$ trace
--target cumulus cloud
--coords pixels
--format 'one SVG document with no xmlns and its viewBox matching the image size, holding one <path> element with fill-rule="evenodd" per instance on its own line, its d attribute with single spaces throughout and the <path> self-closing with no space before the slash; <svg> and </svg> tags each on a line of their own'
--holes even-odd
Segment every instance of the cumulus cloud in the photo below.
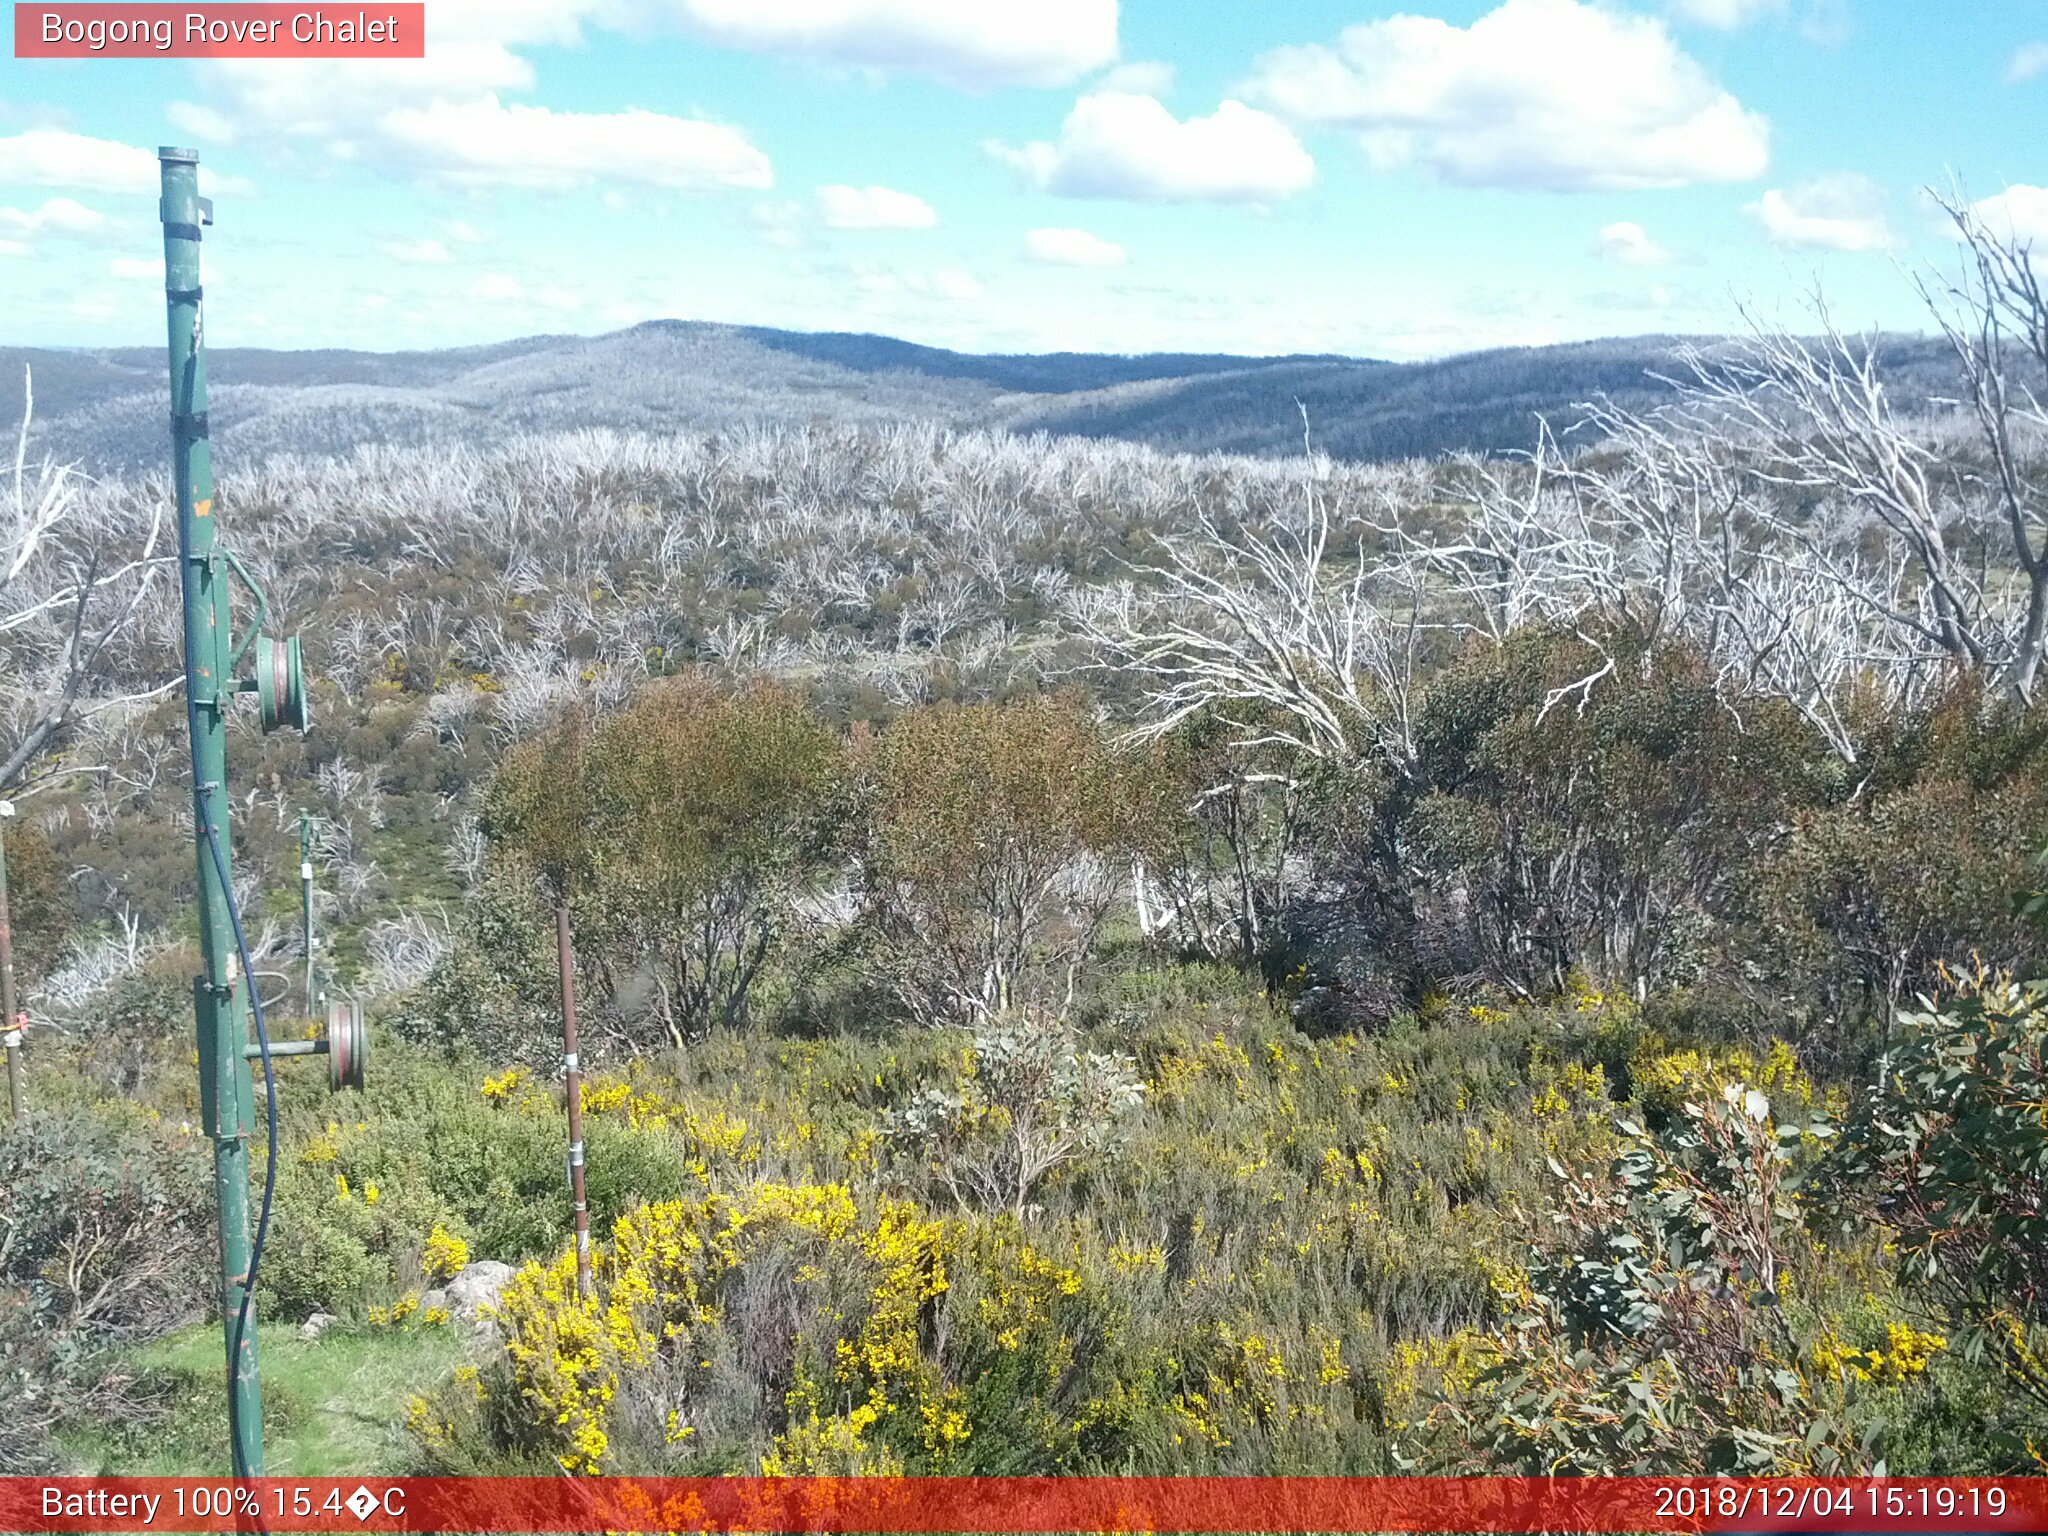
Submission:
<svg viewBox="0 0 2048 1536">
<path fill-rule="evenodd" d="M 2007 79 L 2014 83 L 2023 83 L 2048 72 L 2048 41 L 2036 41 L 2022 46 L 2014 54 L 2007 68 Z"/>
<path fill-rule="evenodd" d="M 1626 266 L 1651 266 L 1670 261 L 1670 252 L 1649 236 L 1640 223 L 1620 221 L 1605 225 L 1599 232 L 1599 245 L 1603 254 Z"/>
<path fill-rule="evenodd" d="M 468 291 L 471 297 L 490 301 L 517 302 L 528 297 L 524 285 L 511 275 L 503 273 L 489 273 L 481 276 L 472 283 Z"/>
<path fill-rule="evenodd" d="M 940 219 L 931 205 L 916 195 L 881 186 L 826 185 L 816 189 L 823 222 L 830 228 L 845 230 L 910 230 L 936 227 Z"/>
<path fill-rule="evenodd" d="M 2048 247 L 2048 187 L 2023 184 L 2017 184 L 1975 203 L 1972 210 L 1992 233 Z"/>
<path fill-rule="evenodd" d="M 252 137 L 277 134 L 323 140 L 346 158 L 378 143 L 380 123 L 394 110 L 427 108 L 440 103 L 475 101 L 532 88 L 536 81 L 532 66 L 502 42 L 441 36 L 441 9 L 437 3 L 426 55 L 423 59 L 215 59 L 196 64 L 232 117 Z"/>
<path fill-rule="evenodd" d="M 1103 74 L 1093 85 L 1091 89 L 1126 92 L 1163 98 L 1172 92 L 1177 72 L 1172 64 L 1158 61 L 1137 61 L 1119 65 Z"/>
<path fill-rule="evenodd" d="M 751 50 L 811 56 L 854 65 L 915 71 L 973 88 L 1009 85 L 1052 87 L 1066 84 L 1115 60 L 1118 48 L 1116 0 L 890 0 L 680 0 L 681 13 L 698 33 L 718 43 Z"/>
<path fill-rule="evenodd" d="M 1112 267 L 1124 265 L 1128 257 L 1123 246 L 1078 228 L 1046 227 L 1029 230 L 1025 237 L 1025 252 L 1032 261 L 1047 265 L 1086 267 Z"/>
<path fill-rule="evenodd" d="M 1209 116 L 1179 120 L 1152 96 L 1102 90 L 1081 97 L 1067 117 L 1058 143 L 1036 142 L 1017 148 L 990 142 L 988 150 L 1041 188 L 1064 196 L 1160 201 L 1201 201 L 1269 203 L 1305 190 L 1313 182 L 1314 162 L 1287 126 L 1272 116 L 1234 100 L 1226 100 Z"/>
<path fill-rule="evenodd" d="M 1850 172 L 1809 179 L 1788 190 L 1771 189 L 1746 209 L 1775 244 L 1795 248 L 1862 252 L 1888 249 L 1897 243 L 1886 211 L 1884 191 L 1870 178 Z"/>
<path fill-rule="evenodd" d="M 709 121 L 641 110 L 585 114 L 514 104 L 506 99 L 535 86 L 535 71 L 520 48 L 576 45 L 588 24 L 656 21 L 668 7 L 646 0 L 437 0 L 423 59 L 211 59 L 195 65 L 220 108 L 247 136 L 313 139 L 337 159 L 402 168 L 448 184 L 554 187 L 611 182 L 687 190 L 771 185 L 769 161 L 739 130 Z"/>
<path fill-rule="evenodd" d="M 155 153 L 132 145 L 51 128 L 34 128 L 9 137 L 0 137 L 0 182 L 63 187 L 118 194 L 157 195 L 161 185 L 159 163 Z M 246 192 L 249 184 L 239 178 L 218 176 L 202 165 L 199 182 L 203 193 Z"/>
<path fill-rule="evenodd" d="M 1667 0 L 1667 7 L 1676 17 L 1707 26 L 1727 30 L 1739 28 L 1764 16 L 1782 13 L 1786 8 L 1786 0 Z"/>
<path fill-rule="evenodd" d="M 33 210 L 0 206 L 0 229 L 19 235 L 50 233 L 82 235 L 98 232 L 106 223 L 105 216 L 69 198 L 49 198 Z"/>
<path fill-rule="evenodd" d="M 1508 0 L 1465 28 L 1432 18 L 1406 14 L 1347 28 L 1332 45 L 1285 46 L 1258 59 L 1245 94 L 1296 123 L 1351 130 L 1377 168 L 1415 165 L 1462 184 L 1559 190 L 1657 188 L 1754 179 L 1768 167 L 1769 127 L 1677 46 L 1664 22 L 1577 0 Z"/>
<path fill-rule="evenodd" d="M 367 128 L 392 108 L 472 99 L 531 88 L 536 80 L 531 64 L 513 50 L 533 46 L 571 46 L 582 40 L 584 20 L 613 9 L 618 0 L 433 0 L 424 57 L 417 59 L 218 59 L 196 61 L 193 67 L 216 105 L 253 137 L 260 129 L 326 139 L 346 137 Z"/>
<path fill-rule="evenodd" d="M 602 180 L 682 190 L 770 187 L 773 183 L 770 161 L 739 130 L 720 124 L 638 110 L 600 114 L 568 112 L 520 104 L 502 104 L 494 95 L 475 101 L 393 110 L 380 126 L 393 150 L 426 175 L 455 184 L 564 188 Z"/>
</svg>

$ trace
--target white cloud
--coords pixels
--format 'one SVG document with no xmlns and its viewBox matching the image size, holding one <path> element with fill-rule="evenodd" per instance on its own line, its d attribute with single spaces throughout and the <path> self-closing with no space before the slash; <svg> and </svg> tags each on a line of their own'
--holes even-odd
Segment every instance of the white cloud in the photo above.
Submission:
<svg viewBox="0 0 2048 1536">
<path fill-rule="evenodd" d="M 390 259 L 409 264 L 447 264 L 454 261 L 454 256 L 443 242 L 430 238 L 409 242 L 385 242 L 381 248 Z"/>
<path fill-rule="evenodd" d="M 488 237 L 465 221 L 457 219 L 443 220 L 441 227 L 450 238 L 466 244 L 481 243 Z"/>
<path fill-rule="evenodd" d="M 632 24 L 659 19 L 657 0 L 436 0 L 424 59 L 206 60 L 195 65 L 219 108 L 248 138 L 309 138 L 338 160 L 414 170 L 429 179 L 468 185 L 566 187 L 614 181 L 673 189 L 769 185 L 769 161 L 737 128 L 649 111 L 582 113 L 507 103 L 510 96 L 533 89 L 537 75 L 519 48 L 576 45 L 588 23 Z"/>
<path fill-rule="evenodd" d="M 1111 267 L 1124 265 L 1128 255 L 1122 246 L 1084 230 L 1076 228 L 1047 227 L 1030 230 L 1025 236 L 1025 250 L 1030 259 L 1041 264 L 1086 267 Z"/>
<path fill-rule="evenodd" d="M 1638 222 L 1620 221 L 1604 226 L 1599 232 L 1599 245 L 1603 254 L 1624 265 L 1635 266 L 1651 266 L 1670 261 L 1670 252 L 1650 237 Z"/>
<path fill-rule="evenodd" d="M 1105 73 L 1090 88 L 1099 91 L 1116 91 L 1164 98 L 1172 92 L 1177 72 L 1172 64 L 1158 61 L 1138 61 L 1118 65 Z"/>
<path fill-rule="evenodd" d="M 29 254 L 29 246 L 24 242 L 17 240 L 5 238 L 0 238 L 0 256 L 13 257 L 23 257 Z"/>
<path fill-rule="evenodd" d="M 2034 242 L 2048 248 L 2048 186 L 2019 184 L 1974 203 L 1973 211 L 1995 235 L 2011 236 L 2022 242 Z"/>
<path fill-rule="evenodd" d="M 110 275 L 116 279 L 129 280 L 162 279 L 165 270 L 163 260 L 131 257 L 116 257 L 109 262 L 108 269 Z"/>
<path fill-rule="evenodd" d="M 1739 28 L 1766 15 L 1782 13 L 1786 7 L 1786 0 L 1667 0 L 1667 9 L 1680 18 L 1707 26 L 1727 30 Z"/>
<path fill-rule="evenodd" d="M 238 136 L 234 121 L 211 106 L 174 99 L 165 105 L 165 116 L 173 127 L 192 138 L 204 143 L 232 144 Z"/>
<path fill-rule="evenodd" d="M 468 291 L 472 297 L 489 301 L 515 302 L 524 300 L 527 296 L 524 286 L 513 276 L 503 273 L 490 273 L 480 277 L 473 282 Z"/>
<path fill-rule="evenodd" d="M 428 108 L 438 103 L 489 100 L 497 93 L 530 90 L 536 81 L 532 66 L 500 42 L 441 38 L 442 9 L 435 5 L 435 31 L 424 59 L 216 59 L 197 66 L 235 119 L 253 137 L 275 133 L 326 140 L 344 157 L 358 153 L 363 140 L 375 144 L 380 122 L 393 110 Z"/>
<path fill-rule="evenodd" d="M 942 297 L 958 302 L 970 301 L 979 297 L 983 291 L 981 283 L 969 273 L 955 269 L 946 269 L 933 274 L 933 289 Z"/>
<path fill-rule="evenodd" d="M 1007 85 L 1050 87 L 1066 84 L 1115 60 L 1117 49 L 1117 0 L 794 0 L 681 0 L 681 12 L 699 33 L 718 43 L 752 50 L 802 55 L 869 67 L 909 69 L 973 88 Z"/>
<path fill-rule="evenodd" d="M 107 223 L 103 215 L 69 198 L 58 197 L 45 200 L 39 207 L 29 211 L 13 207 L 0 207 L 0 228 L 27 234 L 49 232 L 78 235 L 94 233 Z"/>
<path fill-rule="evenodd" d="M 933 228 L 939 223 L 938 215 L 928 202 L 912 194 L 881 186 L 826 185 L 816 190 L 824 223 L 831 228 L 845 230 L 904 230 Z"/>
<path fill-rule="evenodd" d="M 196 61 L 194 67 L 219 109 L 254 137 L 260 130 L 323 138 L 341 137 L 367 127 L 392 108 L 464 100 L 532 88 L 536 78 L 531 64 L 512 50 L 526 45 L 570 46 L 581 41 L 584 21 L 600 14 L 621 14 L 615 0 L 434 0 L 423 59 L 220 59 Z"/>
<path fill-rule="evenodd" d="M 1678 48 L 1664 22 L 1576 0 L 1508 0 L 1464 29 L 1430 17 L 1402 15 L 1347 28 L 1332 45 L 1285 46 L 1258 59 L 1246 94 L 1295 122 L 1354 130 L 1373 165 L 1384 169 L 1413 164 L 1463 184 L 1560 190 L 1657 188 L 1752 179 L 1768 167 L 1769 123 L 1715 83 L 1702 66 Z"/>
<path fill-rule="evenodd" d="M 155 153 L 127 144 L 51 128 L 34 128 L 9 137 L 0 137 L 0 181 L 124 194 L 157 194 L 161 185 L 159 163 Z M 249 184 L 239 178 L 220 177 L 202 165 L 199 175 L 202 192 L 246 192 Z"/>
<path fill-rule="evenodd" d="M 2023 45 L 2014 54 L 2007 68 L 2007 79 L 2014 83 L 2026 82 L 2048 72 L 2048 41 L 2038 41 Z"/>
<path fill-rule="evenodd" d="M 1885 250 L 1897 243 L 1886 212 L 1884 191 L 1871 179 L 1851 172 L 1808 179 L 1788 190 L 1771 189 L 1745 210 L 1760 223 L 1772 242 L 1787 247 L 1858 252 Z"/>
<path fill-rule="evenodd" d="M 1081 96 L 1064 122 L 1059 143 L 1034 142 L 1017 149 L 991 142 L 987 148 L 1042 189 L 1066 196 L 1162 201 L 1272 202 L 1306 189 L 1314 179 L 1313 160 L 1284 123 L 1236 100 L 1225 100 L 1212 115 L 1180 121 L 1153 97 L 1105 90 Z"/>
<path fill-rule="evenodd" d="M 397 109 L 385 115 L 380 126 L 392 150 L 427 175 L 457 184 L 564 188 L 594 181 L 615 181 L 683 190 L 771 187 L 771 162 L 738 130 L 724 125 L 637 110 L 605 114 L 562 112 L 543 107 L 500 103 L 494 95 L 476 101 Z"/>
</svg>

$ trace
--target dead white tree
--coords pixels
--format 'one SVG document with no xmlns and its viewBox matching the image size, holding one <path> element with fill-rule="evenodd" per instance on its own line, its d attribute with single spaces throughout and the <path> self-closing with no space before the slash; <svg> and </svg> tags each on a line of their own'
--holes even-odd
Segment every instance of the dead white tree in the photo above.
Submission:
<svg viewBox="0 0 2048 1536">
<path fill-rule="evenodd" d="M 1966 253 L 1962 274 L 1937 293 L 1923 280 L 1922 292 L 1957 356 L 1983 452 L 1982 462 L 1966 466 L 1965 478 L 1983 494 L 2004 531 L 2004 553 L 2018 569 L 2020 593 L 2002 637 L 2001 680 L 2020 698 L 2034 697 L 2048 636 L 2048 404 L 2048 299 L 2028 241 L 2012 228 L 2002 232 L 1958 192 L 1935 197 L 1952 221 Z"/>
<path fill-rule="evenodd" d="M 1341 529 L 1321 485 L 1332 466 L 1309 454 L 1305 520 L 1253 522 L 1237 507 L 1240 533 L 1228 537 L 1205 511 L 1194 512 L 1195 534 L 1160 538 L 1156 555 L 1114 586 L 1083 588 L 1068 596 L 1067 614 L 1101 664 L 1138 678 L 1143 706 L 1135 738 L 1160 739 L 1197 715 L 1221 722 L 1234 748 L 1187 809 L 1196 822 L 1211 828 L 1229 852 L 1220 867 L 1196 857 L 1155 870 L 1134 862 L 1131 887 L 1148 931 L 1174 931 L 1182 943 L 1214 954 L 1258 949 L 1284 900 L 1295 862 L 1302 785 L 1311 764 L 1368 765 L 1398 781 L 1412 777 L 1418 765 L 1414 713 L 1424 632 L 1424 568 L 1397 552 L 1389 557 L 1363 521 L 1342 528 L 1349 552 L 1336 554 Z M 1393 502 L 1410 486 L 1365 481 L 1366 493 Z"/>
<path fill-rule="evenodd" d="M 1133 571 L 1134 579 L 1092 592 L 1069 608 L 1082 633 L 1108 665 L 1132 669 L 1146 681 L 1141 737 L 1161 737 L 1192 716 L 1208 712 L 1227 724 L 1242 747 L 1281 746 L 1314 760 L 1347 761 L 1372 756 L 1404 773 L 1414 761 L 1412 707 L 1421 629 L 1421 592 L 1407 563 L 1380 559 L 1359 539 L 1349 572 L 1331 567 L 1332 520 L 1319 501 L 1306 531 L 1246 529 L 1237 539 L 1226 537 L 1208 517 L 1198 515 L 1196 536 L 1162 538 L 1155 559 Z"/>
<path fill-rule="evenodd" d="M 136 529 L 117 498 L 85 496 L 88 483 L 71 467 L 47 459 L 31 469 L 28 450 L 33 404 L 32 379 L 25 369 L 23 412 L 9 493 L 0 512 L 0 748 L 0 787 L 18 785 L 47 769 L 49 757 L 81 714 L 163 690 L 132 676 L 113 677 L 108 664 L 111 646 L 132 621 L 155 575 L 155 551 L 162 520 L 162 504 L 153 497 L 145 526 Z"/>
</svg>

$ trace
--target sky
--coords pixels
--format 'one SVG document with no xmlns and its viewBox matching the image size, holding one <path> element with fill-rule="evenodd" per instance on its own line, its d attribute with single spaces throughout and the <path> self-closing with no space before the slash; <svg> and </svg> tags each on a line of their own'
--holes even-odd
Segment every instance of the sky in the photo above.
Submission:
<svg viewBox="0 0 2048 1536">
<path fill-rule="evenodd" d="M 1408 0 L 439 0 L 427 0 L 427 57 L 417 60 L 0 60 L 0 343 L 71 346 L 154 344 L 163 334 L 155 146 L 197 147 L 217 209 L 203 259 L 214 345 L 407 349 L 484 342 L 540 332 L 600 333 L 658 317 L 889 335 L 973 351 L 1328 353 L 1404 359 L 1614 335 L 1729 331 L 1745 310 L 1792 322 L 1818 290 L 1845 327 L 1927 328 L 1914 277 L 1954 263 L 1958 251 L 1926 189 L 1957 189 L 1993 220 L 2048 244 L 2048 0 Z"/>
</svg>

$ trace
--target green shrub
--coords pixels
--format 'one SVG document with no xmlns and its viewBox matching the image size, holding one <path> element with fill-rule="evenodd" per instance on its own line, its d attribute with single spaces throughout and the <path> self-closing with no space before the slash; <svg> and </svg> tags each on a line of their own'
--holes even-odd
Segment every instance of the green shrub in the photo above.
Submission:
<svg viewBox="0 0 2048 1536">
<path fill-rule="evenodd" d="M 1000 705 L 938 706 L 907 713 L 875 738 L 858 738 L 853 755 L 863 792 L 859 870 L 867 923 L 875 933 L 889 978 L 906 1007 L 919 1019 L 958 1018 L 977 1010 L 1033 1006 L 1061 1012 L 1072 1003 L 1078 970 L 1090 956 L 1141 843 L 1150 797 L 1146 785 L 1112 753 L 1108 734 L 1072 695 Z"/>
<path fill-rule="evenodd" d="M 839 747 L 795 690 L 763 683 L 732 694 L 699 677 L 679 676 L 651 685 L 617 714 L 589 722 L 578 715 L 508 753 L 491 787 L 482 824 L 512 868 L 537 876 L 547 902 L 565 898 L 571 905 L 593 1035 L 643 1045 L 663 1040 L 679 1047 L 714 1024 L 744 1023 L 763 974 L 792 921 L 794 907 L 829 867 Z"/>
<path fill-rule="evenodd" d="M 1708 662 L 1679 646 L 1632 649 L 1613 636 L 1601 648 L 1580 636 L 1523 631 L 1498 648 L 1478 651 L 1430 682 L 1415 724 L 1421 776 L 1400 854 L 1427 876 L 1415 890 L 1420 941 L 1439 974 L 1479 973 L 1524 990 L 1556 990 L 1574 967 L 1638 992 L 1691 982 L 1711 963 L 1718 934 L 1757 859 L 1783 835 L 1790 812 L 1814 793 L 1804 768 L 1819 752 L 1788 708 L 1759 701 L 1731 709 Z"/>
<path fill-rule="evenodd" d="M 963 1081 L 955 1085 L 930 1084 L 888 1118 L 888 1128 L 910 1163 L 946 1189 L 960 1208 L 1026 1216 L 1039 1183 L 1075 1162 L 1086 1163 L 1112 1153 L 1126 1138 L 1133 1113 L 1142 1105 L 1144 1092 L 1130 1058 L 1084 1050 L 1074 1032 L 1056 1020 L 1011 1011 L 984 1019 L 973 1028 Z"/>
<path fill-rule="evenodd" d="M 53 1436 L 69 1421 L 137 1425 L 153 1419 L 160 1405 L 120 1364 L 119 1348 L 170 1330 L 198 1316 L 215 1290 L 218 1266 L 213 1238 L 207 1144 L 196 1136 L 168 1132 L 148 1112 L 115 1101 L 91 1110 L 43 1109 L 0 1131 L 0 1423 L 0 1476 L 53 1471 L 64 1463 Z"/>
<path fill-rule="evenodd" d="M 1989 980 L 1934 1011 L 1900 1015 L 1901 1036 L 1847 1125 L 1829 1169 L 1834 1190 L 1855 1216 L 1884 1223 L 1896 1232 L 1900 1284 L 1933 1300 L 1958 1331 L 1955 1346 L 1964 1359 L 1991 1361 L 2012 1387 L 2048 1409 L 2048 1116 L 2048 983 Z"/>
<path fill-rule="evenodd" d="M 1818 1321 L 1789 1302 L 1820 1260 L 1793 1206 L 1802 1141 L 1826 1132 L 1819 1123 L 1777 1120 L 1761 1091 L 1733 1081 L 1685 1109 L 1660 1135 L 1624 1122 L 1622 1149 L 1607 1171 L 1564 1180 L 1548 1233 L 1531 1252 L 1522 1314 L 1482 1343 L 1485 1368 L 1435 1410 L 1422 1440 L 1430 1460 L 1445 1467 L 1514 1469 L 1538 1475 L 1853 1472 L 1882 1456 L 1855 1432 L 1832 1341 Z"/>
<path fill-rule="evenodd" d="M 213 1270 L 209 1143 L 194 1135 L 167 1132 L 147 1111 L 115 1102 L 87 1111 L 38 1111 L 0 1133 L 0 1279 L 25 1291 L 32 1305 L 58 1332 L 124 1335 L 160 1331 L 189 1318 L 210 1293 Z"/>
</svg>

